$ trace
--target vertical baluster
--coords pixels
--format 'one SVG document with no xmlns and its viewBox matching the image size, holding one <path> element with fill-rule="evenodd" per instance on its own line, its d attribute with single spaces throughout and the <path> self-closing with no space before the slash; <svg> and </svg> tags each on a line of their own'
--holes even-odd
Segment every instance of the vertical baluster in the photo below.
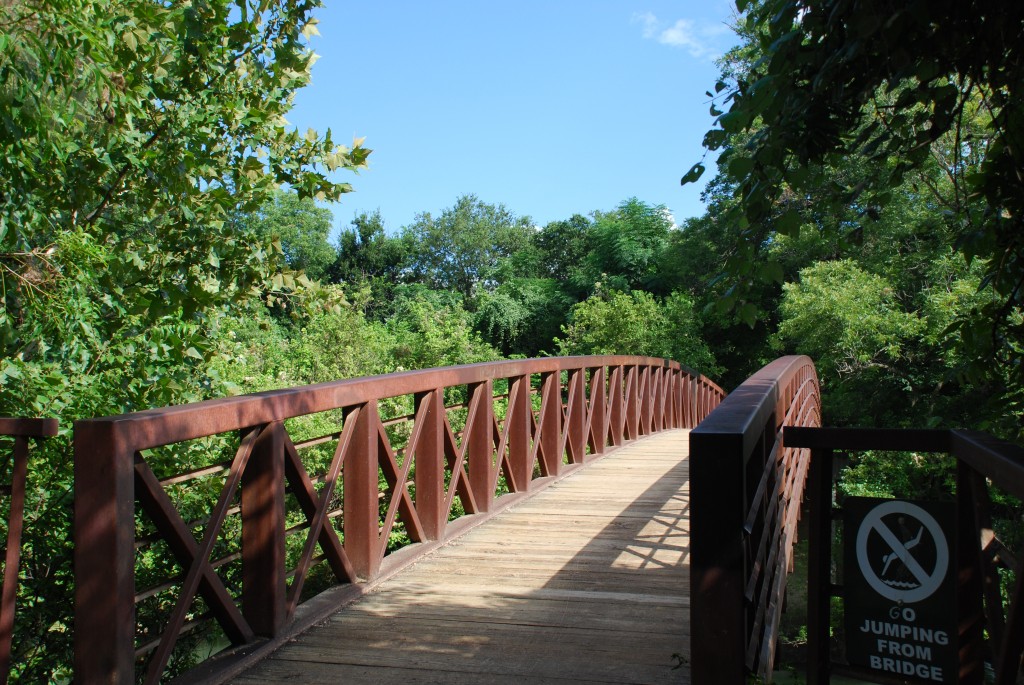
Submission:
<svg viewBox="0 0 1024 685">
<path fill-rule="evenodd" d="M 640 435 L 646 435 L 650 434 L 652 426 L 652 417 L 653 405 L 651 400 L 652 384 L 651 367 L 646 365 L 641 368 L 640 397 Z"/>
<path fill-rule="evenodd" d="M 665 418 L 664 414 L 665 410 L 665 372 L 663 367 L 652 368 L 652 384 L 653 406 L 652 432 L 660 432 L 665 427 Z"/>
<path fill-rule="evenodd" d="M 568 412 L 567 429 L 569 436 L 567 441 L 569 448 L 570 459 L 572 463 L 582 463 L 585 458 L 585 450 L 587 442 L 586 427 L 586 421 L 587 407 L 585 393 L 586 373 L 585 369 L 571 369 L 568 373 Z"/>
<path fill-rule="evenodd" d="M 414 456 L 415 462 L 416 507 L 427 540 L 437 540 L 443 534 L 447 513 L 444 507 L 445 501 L 444 476 L 445 460 L 443 444 L 445 408 L 443 402 L 443 390 L 437 389 L 416 395 L 415 401 L 417 421 L 423 424 L 416 427 L 420 432 Z M 404 488 L 404 484 L 398 482 L 396 489 Z M 407 454 L 406 459 L 414 457 Z"/>
<path fill-rule="evenodd" d="M 541 434 L 540 438 L 541 442 L 542 467 L 545 476 L 556 476 L 562 471 L 563 455 L 561 450 L 562 420 L 560 373 L 556 371 L 542 374 Z"/>
<path fill-rule="evenodd" d="M 832 494 L 833 450 L 815 449 L 811 453 L 808 493 L 810 511 L 808 545 L 808 590 L 807 601 L 808 623 L 808 685 L 822 685 L 829 682 L 830 664 L 829 647 L 830 629 L 832 517 Z"/>
<path fill-rule="evenodd" d="M 378 461 L 379 439 L 378 430 L 379 420 L 376 400 L 360 406 L 355 418 L 351 419 L 351 409 L 346 414 L 346 420 L 356 421 L 355 430 L 345 462 L 343 487 L 344 491 L 344 546 L 355 571 L 361 578 L 368 579 L 375 575 L 379 567 L 379 484 Z"/>
<path fill-rule="evenodd" d="M 509 403 L 505 420 L 509 431 L 508 446 L 511 466 L 515 477 L 517 487 L 522 491 L 527 491 L 532 477 L 533 465 L 530 461 L 532 430 L 530 386 L 530 378 L 528 375 L 509 378 Z"/>
<path fill-rule="evenodd" d="M 679 418 L 677 414 L 679 406 L 677 394 L 678 390 L 678 369 L 666 368 L 664 372 L 665 376 L 665 400 L 666 404 L 665 425 L 666 429 L 680 427 Z"/>
<path fill-rule="evenodd" d="M 975 523 L 973 495 L 970 484 L 972 468 L 958 459 L 956 492 L 957 504 L 957 573 L 958 585 L 957 592 L 959 663 L 960 667 L 959 682 L 963 685 L 975 685 L 983 682 L 984 672 L 983 641 L 984 619 L 982 604 L 982 584 L 980 564 L 980 545 Z"/>
<path fill-rule="evenodd" d="M 477 407 L 471 422 L 467 424 L 464 438 L 468 452 L 469 479 L 478 511 L 484 513 L 490 510 L 494 497 L 493 487 L 495 466 L 494 459 L 493 410 L 493 382 L 488 380 L 469 386 L 470 404 Z"/>
<path fill-rule="evenodd" d="M 135 613 L 134 608 L 134 540 L 135 528 L 133 448 L 122 431 L 112 422 L 78 421 L 74 429 L 74 471 L 75 493 L 74 527 L 75 601 L 74 669 L 75 681 L 81 683 L 131 683 L 135 680 L 134 666 Z"/>
<path fill-rule="evenodd" d="M 639 381 L 638 374 L 638 367 L 632 364 L 626 371 L 625 406 L 625 431 L 627 440 L 636 440 L 639 436 L 639 406 L 638 385 Z"/>
<path fill-rule="evenodd" d="M 27 472 L 28 436 L 15 436 L 12 454 L 12 468 L 11 491 L 8 518 L 8 530 L 2 593 L 0 601 L 0 683 L 6 685 L 11 663 L 11 649 L 20 560 L 20 553 L 23 524 L 24 498 Z"/>
<path fill-rule="evenodd" d="M 623 398 L 623 367 L 618 366 L 611 368 L 608 386 L 610 394 L 610 436 L 612 445 L 617 446 L 623 444 L 625 434 Z"/>
<path fill-rule="evenodd" d="M 284 475 L 284 426 L 279 420 L 263 428 L 256 440 L 242 477 L 240 498 L 242 526 L 241 546 L 242 556 L 242 612 L 255 634 L 267 637 L 275 636 L 286 622 Z"/>
<path fill-rule="evenodd" d="M 590 391 L 591 435 L 590 443 L 592 455 L 603 454 L 607 439 L 607 422 L 605 388 L 605 372 L 604 367 L 591 368 Z"/>
</svg>

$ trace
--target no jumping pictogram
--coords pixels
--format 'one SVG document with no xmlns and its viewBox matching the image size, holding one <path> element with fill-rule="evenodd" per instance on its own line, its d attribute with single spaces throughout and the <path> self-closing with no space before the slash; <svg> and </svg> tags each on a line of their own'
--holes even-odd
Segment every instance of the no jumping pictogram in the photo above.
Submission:
<svg viewBox="0 0 1024 685">
<path fill-rule="evenodd" d="M 859 568 L 868 585 L 882 597 L 896 602 L 911 603 L 923 600 L 935 593 L 944 580 L 949 563 L 949 545 L 938 523 L 928 512 L 911 502 L 892 500 L 881 503 L 869 511 L 862 521 L 857 533 L 856 555 Z"/>
</svg>

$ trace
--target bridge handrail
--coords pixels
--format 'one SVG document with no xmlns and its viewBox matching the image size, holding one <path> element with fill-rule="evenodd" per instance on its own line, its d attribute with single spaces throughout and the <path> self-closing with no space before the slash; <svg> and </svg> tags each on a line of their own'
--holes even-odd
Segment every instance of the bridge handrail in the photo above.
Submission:
<svg viewBox="0 0 1024 685">
<path fill-rule="evenodd" d="M 0 593 L 0 684 L 5 684 L 9 676 L 11 664 L 11 653 L 21 553 L 21 540 L 24 527 L 24 512 L 30 439 L 40 440 L 57 435 L 59 425 L 56 419 L 0 417 L 0 436 L 13 438 L 10 455 L 11 479 L 8 492 L 7 535 L 3 553 L 4 567 L 2 586 Z"/>
<path fill-rule="evenodd" d="M 352 379 L 75 422 L 75 678 L 79 683 L 128 682 L 135 679 L 136 651 L 150 654 L 145 681 L 159 682 L 180 634 L 189 629 L 192 602 L 200 596 L 233 644 L 242 645 L 280 637 L 295 619 L 317 546 L 336 582 L 358 584 L 380 575 L 390 533 L 400 520 L 413 541 L 431 544 L 446 539 L 458 525 L 449 524 L 456 496 L 468 515 L 494 512 L 541 481 L 560 476 L 616 445 L 665 428 L 695 426 L 725 395 L 716 384 L 673 361 L 633 356 L 595 356 L 504 361 Z M 155 474 L 153 448 L 237 432 L 239 449 L 223 463 L 192 465 L 185 473 Z M 157 538 L 167 545 L 182 570 L 178 577 L 140 593 L 135 583 L 137 537 L 135 520 L 143 514 L 151 520 Z M 224 479 L 216 505 L 199 520 L 187 521 L 166 490 L 211 476 Z M 136 604 L 172 587 L 179 588 L 165 629 L 137 649 Z M 330 434 L 294 442 L 284 421 L 338 409 L 342 417 Z M 338 444 L 320 473 L 309 474 L 300 452 L 330 440 Z M 238 513 L 241 546 L 236 555 L 214 552 L 228 519 Z M 220 564 L 240 564 L 241 607 L 218 574 Z M 287 570 L 286 535 L 306 531 L 294 569 Z M 396 397 L 410 408 L 382 418 L 381 405 Z M 503 475 L 510 494 L 499 497 L 498 482 Z M 462 394 L 462 401 L 446 404 L 445 395 Z M 333 522 L 341 518 L 341 538 Z"/>
<path fill-rule="evenodd" d="M 732 392 L 690 434 L 691 519 L 691 675 L 694 683 L 745 683 L 749 672 L 764 678 L 772 669 L 787 572 L 791 569 L 798 517 L 809 465 L 809 450 L 788 448 L 781 441 L 783 425 L 820 426 L 820 399 L 816 372 L 812 360 L 805 356 L 786 356 L 767 365 Z"/>
</svg>

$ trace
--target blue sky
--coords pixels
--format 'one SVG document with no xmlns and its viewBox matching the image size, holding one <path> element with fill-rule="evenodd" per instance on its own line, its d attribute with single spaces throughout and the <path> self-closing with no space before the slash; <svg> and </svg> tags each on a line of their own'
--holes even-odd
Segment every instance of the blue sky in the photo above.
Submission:
<svg viewBox="0 0 1024 685">
<path fill-rule="evenodd" d="M 388 230 L 397 231 L 423 212 L 438 213 L 467 192 L 531 218 L 538 224 L 612 208 L 631 196 L 670 208 L 678 221 L 702 213 L 698 186 L 679 186 L 679 178 L 702 156 L 701 139 L 712 122 L 707 95 L 719 74 L 713 60 L 735 43 L 728 27 L 734 8 L 729 0 L 695 2 L 565 1 L 498 3 L 490 0 L 421 2 L 403 1 L 351 2 L 330 1 L 315 13 L 320 34 L 310 41 L 320 58 L 313 68 L 313 83 L 298 94 L 289 121 L 300 129 L 331 130 L 338 143 L 362 136 L 373 151 L 367 171 L 338 174 L 356 189 L 333 207 L 336 231 L 358 212 L 380 209 Z"/>
</svg>

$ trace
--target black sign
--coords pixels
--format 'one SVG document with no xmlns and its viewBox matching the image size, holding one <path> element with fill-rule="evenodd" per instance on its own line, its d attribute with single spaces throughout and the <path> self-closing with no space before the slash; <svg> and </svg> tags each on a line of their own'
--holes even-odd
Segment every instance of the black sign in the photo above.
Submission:
<svg viewBox="0 0 1024 685">
<path fill-rule="evenodd" d="M 849 663 L 900 678 L 924 682 L 955 683 L 957 679 L 957 649 L 954 546 L 955 510 L 952 504 L 869 498 L 847 498 L 844 502 L 844 601 L 846 652 Z"/>
</svg>

